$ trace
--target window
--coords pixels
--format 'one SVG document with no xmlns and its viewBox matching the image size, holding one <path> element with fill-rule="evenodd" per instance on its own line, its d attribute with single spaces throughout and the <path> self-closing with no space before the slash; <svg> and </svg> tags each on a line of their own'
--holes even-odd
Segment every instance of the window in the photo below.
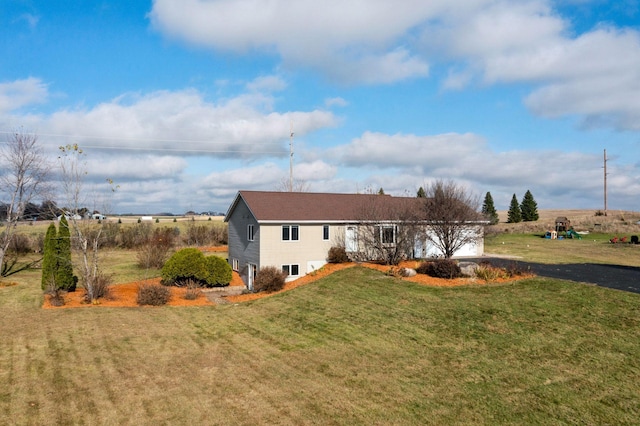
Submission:
<svg viewBox="0 0 640 426">
<path fill-rule="evenodd" d="M 282 271 L 286 273 L 289 276 L 298 276 L 299 274 L 299 265 L 297 264 L 292 264 L 290 265 L 282 265 Z"/>
<path fill-rule="evenodd" d="M 247 224 L 247 240 L 250 241 L 254 241 L 254 235 L 255 237 L 254 230 L 254 226 L 253 224 L 249 224 L 248 226 Z"/>
<path fill-rule="evenodd" d="M 396 244 L 396 226 L 390 225 L 382 225 L 378 227 L 378 233 L 377 237 L 382 244 Z"/>
<path fill-rule="evenodd" d="M 329 229 L 329 225 L 323 225 L 323 239 L 324 241 L 328 241 L 330 238 Z"/>
<path fill-rule="evenodd" d="M 299 239 L 299 226 L 297 225 L 283 225 L 282 228 L 282 240 L 285 241 L 298 241 Z"/>
<path fill-rule="evenodd" d="M 232 258 L 232 269 L 237 272 L 239 269 L 239 260 L 234 258 L 233 260 Z"/>
</svg>

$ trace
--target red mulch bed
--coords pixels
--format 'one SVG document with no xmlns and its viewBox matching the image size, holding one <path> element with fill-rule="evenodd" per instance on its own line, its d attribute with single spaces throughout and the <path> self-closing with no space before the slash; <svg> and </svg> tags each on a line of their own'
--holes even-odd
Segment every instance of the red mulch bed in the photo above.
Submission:
<svg viewBox="0 0 640 426">
<path fill-rule="evenodd" d="M 123 284 L 111 285 L 109 298 L 101 298 L 98 305 L 91 305 L 83 301 L 85 290 L 80 290 L 65 295 L 65 306 L 51 306 L 48 295 L 42 308 L 51 309 L 100 306 L 113 307 L 135 307 L 140 306 L 136 303 L 138 286 L 144 283 L 160 284 L 160 277 L 152 279 Z M 251 293 L 233 296 L 227 296 L 226 300 L 233 303 L 250 301 L 277 294 L 311 283 L 334 272 L 355 266 L 357 263 L 343 263 L 341 264 L 327 264 L 313 273 L 301 277 L 293 281 L 287 282 L 282 290 L 270 293 Z M 449 287 L 468 285 L 488 285 L 486 281 L 474 278 L 441 279 L 418 273 L 415 277 L 402 277 L 401 280 L 413 282 L 428 286 Z M 172 306 L 203 306 L 216 305 L 201 293 L 196 300 L 187 300 L 182 297 L 187 289 L 171 287 L 172 296 L 167 305 Z M 392 266 L 367 263 L 359 264 L 385 273 L 390 270 Z M 234 270 L 231 286 L 245 286 L 239 275 Z M 532 275 L 524 275 L 518 277 L 506 279 L 497 279 L 491 283 L 511 282 L 530 277 Z M 416 268 L 419 262 L 415 261 L 404 261 L 397 267 Z M 219 246 L 207 251 L 226 251 L 227 246 Z"/>
<path fill-rule="evenodd" d="M 123 284 L 117 284 L 109 287 L 109 296 L 106 298 L 99 298 L 98 305 L 94 305 L 84 302 L 84 296 L 86 293 L 84 289 L 79 289 L 74 292 L 68 293 L 64 296 L 65 304 L 62 306 L 55 306 L 51 305 L 47 296 L 42 308 L 49 309 L 72 308 L 97 306 L 114 307 L 138 307 L 137 301 L 137 295 L 139 284 L 155 284 L 160 285 L 160 277 L 156 278 Z M 181 288 L 171 287 L 172 296 L 167 305 L 172 306 L 199 306 L 214 305 L 204 294 L 200 294 L 195 300 L 187 300 L 183 298 L 187 288 Z"/>
</svg>

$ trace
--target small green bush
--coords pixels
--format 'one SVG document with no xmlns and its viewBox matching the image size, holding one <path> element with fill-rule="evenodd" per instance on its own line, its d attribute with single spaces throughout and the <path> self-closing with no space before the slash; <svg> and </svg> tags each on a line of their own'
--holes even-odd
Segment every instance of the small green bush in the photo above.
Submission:
<svg viewBox="0 0 640 426">
<path fill-rule="evenodd" d="M 167 304 L 170 299 L 171 295 L 171 289 L 160 285 L 145 283 L 147 284 L 141 284 L 138 289 L 137 300 L 138 305 L 146 305 L 159 306 Z"/>
<path fill-rule="evenodd" d="M 185 248 L 174 253 L 164 265 L 161 273 L 163 285 L 168 285 L 183 286 L 189 280 L 193 280 L 206 285 L 209 274 L 204 255 L 197 248 Z"/>
<path fill-rule="evenodd" d="M 209 274 L 207 278 L 207 284 L 211 286 L 226 286 L 232 281 L 232 269 L 228 262 L 220 257 L 214 255 L 205 258 L 207 267 Z"/>
<path fill-rule="evenodd" d="M 427 274 L 427 275 L 438 278 L 453 279 L 461 276 L 461 272 L 460 268 L 456 262 L 450 259 L 439 259 L 428 262 L 424 262 L 415 270 L 419 273 Z"/>
<path fill-rule="evenodd" d="M 254 291 L 259 292 L 263 291 L 269 293 L 281 290 L 284 286 L 287 275 L 286 273 L 275 267 L 271 266 L 267 266 L 260 269 L 254 281 Z"/>
<path fill-rule="evenodd" d="M 350 261 L 348 256 L 344 247 L 336 246 L 332 246 L 329 250 L 327 258 L 327 263 L 345 263 Z"/>
</svg>

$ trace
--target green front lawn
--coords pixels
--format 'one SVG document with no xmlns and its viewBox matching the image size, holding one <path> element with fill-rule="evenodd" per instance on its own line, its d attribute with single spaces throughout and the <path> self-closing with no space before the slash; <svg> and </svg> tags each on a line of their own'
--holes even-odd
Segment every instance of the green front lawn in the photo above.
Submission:
<svg viewBox="0 0 640 426">
<path fill-rule="evenodd" d="M 197 308 L 115 308 L 95 307 L 55 310 L 40 310 L 42 297 L 38 282 L 0 288 L 0 308 L 3 313 L 0 344 L 0 415 L 16 424 L 524 424 L 636 424 L 640 415 L 640 390 L 636 382 L 640 376 L 640 296 L 601 288 L 547 279 L 531 279 L 511 284 L 456 288 L 431 288 L 397 280 L 370 269 L 356 267 L 341 271 L 314 283 L 279 295 L 244 304 Z"/>
</svg>

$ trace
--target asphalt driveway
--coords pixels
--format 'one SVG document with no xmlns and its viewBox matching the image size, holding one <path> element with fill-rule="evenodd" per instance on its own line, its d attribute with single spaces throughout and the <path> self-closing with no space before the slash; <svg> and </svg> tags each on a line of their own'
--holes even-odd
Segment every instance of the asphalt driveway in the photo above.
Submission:
<svg viewBox="0 0 640 426">
<path fill-rule="evenodd" d="M 582 264 L 544 264 L 527 262 L 511 259 L 497 258 L 488 256 L 482 258 L 474 259 L 475 262 L 488 261 L 495 266 L 506 267 L 510 265 L 517 264 L 520 268 L 531 271 L 539 276 L 593 284 L 604 287 L 636 293 L 640 294 L 640 268 L 627 266 L 594 264 L 590 263 Z"/>
</svg>

